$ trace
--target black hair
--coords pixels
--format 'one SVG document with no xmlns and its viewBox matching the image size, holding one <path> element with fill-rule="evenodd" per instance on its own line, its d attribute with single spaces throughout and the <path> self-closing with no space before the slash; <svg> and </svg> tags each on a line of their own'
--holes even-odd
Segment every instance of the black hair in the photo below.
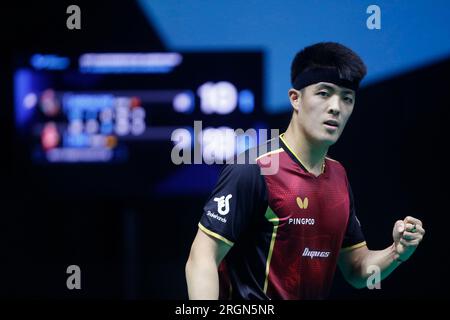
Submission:
<svg viewBox="0 0 450 320">
<path fill-rule="evenodd" d="M 359 82 L 363 79 L 367 72 L 366 66 L 360 57 L 353 51 L 344 45 L 334 42 L 322 42 L 306 47 L 298 52 L 292 62 L 291 69 L 291 83 L 294 84 L 295 79 L 300 73 L 317 68 L 337 69 L 341 78 L 354 82 Z"/>
</svg>

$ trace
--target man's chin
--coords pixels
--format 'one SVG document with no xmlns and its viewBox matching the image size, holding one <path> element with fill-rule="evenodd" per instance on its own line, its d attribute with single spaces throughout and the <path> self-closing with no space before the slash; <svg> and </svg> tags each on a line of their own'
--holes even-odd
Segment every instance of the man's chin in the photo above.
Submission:
<svg viewBox="0 0 450 320">
<path fill-rule="evenodd" d="M 338 137 L 321 137 L 321 139 L 317 139 L 316 143 L 322 147 L 326 147 L 325 148 L 329 147 L 333 145 L 338 141 Z"/>
<path fill-rule="evenodd" d="M 339 138 L 339 135 L 335 135 L 325 134 L 321 133 L 323 134 L 315 135 L 317 136 L 310 135 L 308 140 L 314 145 L 320 148 L 327 148 L 331 146 L 337 142 Z"/>
<path fill-rule="evenodd" d="M 323 145 L 327 147 L 329 147 L 333 145 L 337 142 L 337 139 L 333 140 L 327 140 L 323 142 Z"/>
</svg>

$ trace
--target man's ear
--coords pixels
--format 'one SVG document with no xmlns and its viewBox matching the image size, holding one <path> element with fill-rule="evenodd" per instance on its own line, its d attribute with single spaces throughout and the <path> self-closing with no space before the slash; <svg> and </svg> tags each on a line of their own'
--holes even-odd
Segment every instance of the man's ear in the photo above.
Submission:
<svg viewBox="0 0 450 320">
<path fill-rule="evenodd" d="M 288 93 L 291 105 L 297 111 L 298 111 L 300 106 L 301 92 L 295 89 L 291 88 L 292 89 L 289 89 Z"/>
</svg>

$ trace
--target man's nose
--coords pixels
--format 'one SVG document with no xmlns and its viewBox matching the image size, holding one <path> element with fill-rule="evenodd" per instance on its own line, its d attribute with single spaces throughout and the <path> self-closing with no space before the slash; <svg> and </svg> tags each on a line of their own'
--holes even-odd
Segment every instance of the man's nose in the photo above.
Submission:
<svg viewBox="0 0 450 320">
<path fill-rule="evenodd" d="M 335 96 L 329 100 L 328 114 L 329 113 L 330 113 L 334 115 L 339 115 L 340 111 L 339 98 Z"/>
</svg>

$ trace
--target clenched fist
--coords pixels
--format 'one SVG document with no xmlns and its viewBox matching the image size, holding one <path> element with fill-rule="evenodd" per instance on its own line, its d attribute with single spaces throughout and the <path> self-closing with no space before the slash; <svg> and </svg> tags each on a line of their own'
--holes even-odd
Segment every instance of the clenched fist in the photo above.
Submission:
<svg viewBox="0 0 450 320">
<path fill-rule="evenodd" d="M 395 223 L 393 231 L 393 236 L 396 253 L 398 254 L 398 260 L 403 261 L 407 260 L 413 253 L 423 238 L 425 231 L 420 220 L 409 216 L 403 220 L 399 220 Z"/>
</svg>

